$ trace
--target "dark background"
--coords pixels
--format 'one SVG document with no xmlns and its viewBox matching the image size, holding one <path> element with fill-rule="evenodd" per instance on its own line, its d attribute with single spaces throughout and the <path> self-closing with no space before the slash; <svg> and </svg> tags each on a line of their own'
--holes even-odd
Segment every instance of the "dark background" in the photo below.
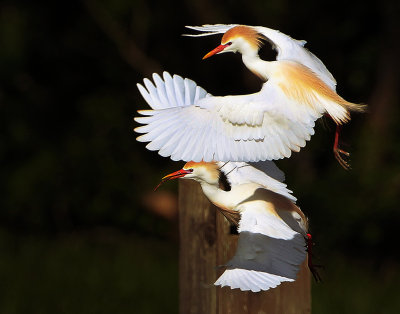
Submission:
<svg viewBox="0 0 400 314">
<path fill-rule="evenodd" d="M 207 23 L 238 23 L 271 27 L 308 42 L 307 47 L 320 57 L 338 81 L 338 93 L 349 101 L 369 104 L 368 114 L 353 115 L 353 120 L 343 130 L 344 148 L 351 152 L 352 171 L 343 171 L 332 155 L 334 125 L 328 120 L 318 123 L 315 136 L 301 152 L 276 163 L 285 171 L 289 186 L 297 197 L 299 205 L 310 218 L 311 229 L 316 242 L 315 251 L 318 263 L 325 265 L 322 284 L 313 285 L 313 313 L 398 313 L 400 309 L 400 282 L 398 240 L 400 212 L 398 207 L 400 186 L 399 33 L 399 1 L 381 1 L 367 4 L 363 1 L 235 1 L 185 0 L 172 2 L 139 0 L 46 2 L 45 1 L 3 1 L 0 5 L 0 150 L 1 168 L 0 197 L 0 313 L 176 313 L 178 308 L 178 267 L 176 183 L 170 183 L 154 194 L 152 190 L 162 176 L 183 166 L 144 149 L 146 145 L 135 141 L 133 118 L 137 110 L 148 108 L 134 85 L 155 72 L 167 71 L 192 79 L 214 95 L 250 93 L 259 90 L 262 82 L 244 67 L 239 55 L 228 54 L 201 61 L 202 56 L 219 43 L 220 36 L 196 39 L 179 36 L 185 31 L 184 25 L 199 25 Z M 272 60 L 274 56 L 268 45 L 262 51 L 263 58 Z"/>
</svg>

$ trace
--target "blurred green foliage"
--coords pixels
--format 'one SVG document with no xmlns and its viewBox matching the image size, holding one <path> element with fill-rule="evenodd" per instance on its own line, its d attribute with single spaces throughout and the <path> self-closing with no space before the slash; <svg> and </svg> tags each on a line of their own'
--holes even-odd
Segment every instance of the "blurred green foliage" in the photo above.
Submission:
<svg viewBox="0 0 400 314">
<path fill-rule="evenodd" d="M 355 115 L 351 123 L 343 129 L 344 141 L 349 144 L 353 169 L 346 173 L 334 160 L 331 150 L 334 129 L 330 121 L 321 122 L 307 147 L 288 160 L 278 161 L 302 209 L 309 217 L 316 244 L 316 255 L 325 266 L 326 284 L 314 286 L 313 301 L 315 313 L 394 313 L 400 309 L 396 296 L 399 292 L 399 252 L 396 245 L 400 183 L 399 100 L 399 36 L 398 1 L 387 1 L 371 3 L 342 1 L 330 3 L 312 0 L 294 2 L 282 0 L 257 1 L 146 1 L 142 0 L 45 2 L 3 1 L 0 5 L 0 150 L 1 170 L 0 193 L 0 274 L 1 290 L 0 313 L 110 313 L 133 313 L 175 313 L 177 308 L 177 279 L 176 224 L 150 213 L 143 204 L 143 195 L 151 190 L 162 176 L 182 166 L 145 149 L 145 145 L 135 142 L 133 117 L 136 111 L 147 107 L 134 85 L 154 72 L 167 71 L 191 78 L 214 95 L 250 93 L 259 89 L 262 83 L 245 68 L 237 55 L 223 55 L 202 62 L 201 57 L 218 43 L 219 37 L 193 39 L 179 36 L 186 31 L 183 26 L 210 23 L 239 23 L 277 28 L 297 39 L 306 39 L 308 48 L 323 60 L 337 80 L 339 93 L 350 101 L 367 103 L 370 111 L 364 115 Z M 267 45 L 262 52 L 265 58 L 274 58 Z M 102 237 L 111 237 L 112 241 L 104 243 Z M 163 188 L 176 191 L 172 184 Z M 101 233 L 91 231 L 103 228 Z"/>
<path fill-rule="evenodd" d="M 175 313 L 178 306 L 177 291 L 178 287 L 177 246 L 167 241 L 153 239 L 130 234 L 124 235 L 111 230 L 95 230 L 90 232 L 57 236 L 51 239 L 43 236 L 17 236 L 1 232 L 0 247 L 2 254 L 0 261 L 0 312 L 9 314 L 18 313 L 167 313 Z"/>
</svg>

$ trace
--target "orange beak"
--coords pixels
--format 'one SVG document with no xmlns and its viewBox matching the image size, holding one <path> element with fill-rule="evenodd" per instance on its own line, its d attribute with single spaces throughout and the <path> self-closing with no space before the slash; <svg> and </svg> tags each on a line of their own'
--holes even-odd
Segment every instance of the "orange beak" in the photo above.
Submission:
<svg viewBox="0 0 400 314">
<path fill-rule="evenodd" d="M 225 48 L 229 46 L 229 44 L 225 44 L 227 45 L 220 45 L 218 46 L 214 49 L 208 53 L 202 58 L 203 60 L 210 57 L 223 51 Z"/>
<path fill-rule="evenodd" d="M 154 190 L 155 191 L 165 182 L 170 180 L 179 178 L 183 177 L 188 174 L 193 172 L 188 170 L 182 169 L 167 175 L 163 177 L 161 181 L 156 187 Z"/>
</svg>

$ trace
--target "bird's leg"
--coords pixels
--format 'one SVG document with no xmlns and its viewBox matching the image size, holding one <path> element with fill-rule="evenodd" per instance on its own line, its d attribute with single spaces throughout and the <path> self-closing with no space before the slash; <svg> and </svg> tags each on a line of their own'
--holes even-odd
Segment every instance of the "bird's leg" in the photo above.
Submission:
<svg viewBox="0 0 400 314">
<path fill-rule="evenodd" d="M 320 282 L 322 281 L 321 277 L 318 272 L 317 269 L 322 267 L 321 265 L 317 265 L 313 264 L 312 259 L 312 247 L 314 243 L 313 243 L 311 234 L 309 233 L 307 233 L 306 238 L 307 243 L 306 245 L 307 249 L 308 261 L 308 266 L 316 282 Z"/>
<path fill-rule="evenodd" d="M 350 167 L 349 163 L 342 158 L 341 153 L 347 157 L 349 157 L 350 154 L 347 152 L 339 148 L 339 137 L 341 129 L 341 125 L 336 125 L 335 137 L 333 149 L 334 155 L 336 159 L 342 167 L 346 170 L 348 170 Z"/>
<path fill-rule="evenodd" d="M 341 125 L 336 124 L 335 137 L 333 149 L 333 152 L 336 159 L 342 167 L 346 170 L 348 170 L 350 167 L 349 163 L 343 159 L 344 158 L 340 155 L 342 154 L 346 156 L 347 158 L 351 155 L 349 153 L 339 148 L 339 137 L 341 129 Z M 332 118 L 329 114 L 325 114 L 325 116 Z"/>
</svg>

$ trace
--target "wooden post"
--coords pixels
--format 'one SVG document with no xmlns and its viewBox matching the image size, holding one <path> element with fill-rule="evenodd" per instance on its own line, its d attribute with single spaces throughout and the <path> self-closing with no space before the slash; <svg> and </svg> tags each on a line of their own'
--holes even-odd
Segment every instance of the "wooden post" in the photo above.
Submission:
<svg viewBox="0 0 400 314">
<path fill-rule="evenodd" d="M 257 314 L 288 314 L 311 313 L 310 274 L 305 261 L 301 267 L 297 280 L 291 283 L 283 283 L 276 288 L 257 293 L 243 292 L 238 289 L 222 288 L 212 285 L 223 271 L 216 266 L 225 264 L 233 255 L 236 249 L 238 235 L 230 234 L 230 226 L 225 218 L 204 196 L 198 183 L 190 180 L 180 180 L 179 187 L 179 223 L 180 227 L 179 286 L 180 314 Z"/>
</svg>

